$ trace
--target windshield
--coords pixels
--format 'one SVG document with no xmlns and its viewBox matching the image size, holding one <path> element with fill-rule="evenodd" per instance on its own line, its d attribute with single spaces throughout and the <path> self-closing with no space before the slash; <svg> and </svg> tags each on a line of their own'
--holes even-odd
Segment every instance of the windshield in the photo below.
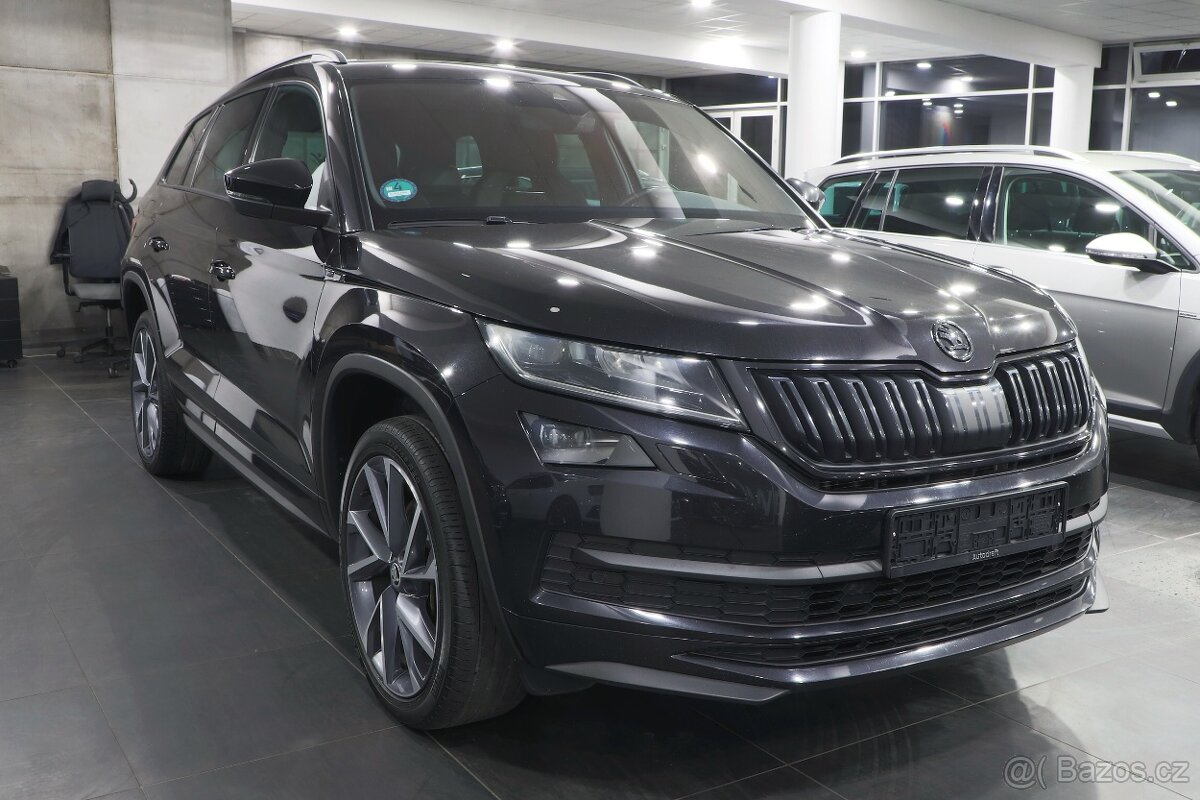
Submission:
<svg viewBox="0 0 1200 800">
<path fill-rule="evenodd" d="M 350 96 L 376 226 L 433 220 L 481 220 L 494 215 L 520 222 L 575 221 L 597 218 L 718 218 L 748 220 L 765 227 L 818 227 L 775 176 L 745 152 L 724 129 L 690 106 L 668 99 L 575 86 L 526 83 L 499 76 L 467 81 L 400 80 L 351 84 Z"/>
<path fill-rule="evenodd" d="M 1122 171 L 1115 173 L 1152 198 L 1155 202 L 1191 228 L 1195 233 L 1200 234 L 1200 170 L 1161 170 Z"/>
</svg>

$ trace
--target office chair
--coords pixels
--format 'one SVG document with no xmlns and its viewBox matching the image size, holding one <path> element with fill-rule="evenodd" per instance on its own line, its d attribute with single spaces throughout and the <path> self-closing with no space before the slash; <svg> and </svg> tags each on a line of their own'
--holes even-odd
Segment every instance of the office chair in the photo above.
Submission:
<svg viewBox="0 0 1200 800">
<path fill-rule="evenodd" d="M 124 359 L 113 358 L 128 353 L 119 348 L 112 321 L 112 311 L 121 307 L 119 276 L 121 260 L 130 237 L 133 214 L 131 204 L 137 195 L 137 186 L 131 181 L 133 188 L 131 196 L 123 196 L 116 181 L 90 180 L 83 183 L 79 192 L 68 200 L 64 207 L 50 262 L 62 265 L 64 290 L 67 295 L 78 299 L 77 311 L 89 306 L 101 306 L 105 313 L 105 335 L 99 339 L 81 342 L 76 362 L 81 364 L 91 352 L 100 351 L 110 358 L 109 375 L 114 376 Z M 65 356 L 67 347 L 63 343 L 56 354 L 61 358 Z"/>
</svg>

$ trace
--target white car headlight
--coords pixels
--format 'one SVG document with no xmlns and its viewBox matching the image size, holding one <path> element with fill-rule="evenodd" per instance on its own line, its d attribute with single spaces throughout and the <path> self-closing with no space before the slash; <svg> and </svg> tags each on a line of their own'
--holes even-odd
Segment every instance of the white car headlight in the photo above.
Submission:
<svg viewBox="0 0 1200 800">
<path fill-rule="evenodd" d="M 686 417 L 720 425 L 745 427 L 742 415 L 713 363 L 702 358 L 674 356 L 601 345 L 517 329 L 490 323 L 481 323 L 486 341 L 502 367 L 511 377 L 530 385 L 667 415 Z"/>
</svg>

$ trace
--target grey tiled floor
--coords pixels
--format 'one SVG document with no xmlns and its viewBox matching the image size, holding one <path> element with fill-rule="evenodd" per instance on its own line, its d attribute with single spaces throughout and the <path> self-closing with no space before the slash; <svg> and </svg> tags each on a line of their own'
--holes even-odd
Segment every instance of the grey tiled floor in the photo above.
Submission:
<svg viewBox="0 0 1200 800">
<path fill-rule="evenodd" d="M 109 381 L 98 366 L 31 358 L 14 371 L 0 370 L 0 800 L 34 798 L 347 800 L 357 796 L 452 798 L 765 798 L 1200 797 L 1200 461 L 1192 448 L 1121 434 L 1113 447 L 1114 482 L 1102 561 L 1113 608 L 1002 651 L 901 676 L 807 691 L 760 709 L 602 689 L 562 697 L 530 700 L 504 718 L 430 736 L 398 728 L 372 699 L 352 655 L 331 544 L 306 531 L 218 463 L 201 482 L 160 482 L 143 473 L 133 456 L 124 380 Z M 1165 785 L 1056 781 L 1059 756 L 1085 764 L 1188 762 L 1190 782 Z M 1015 755 L 1045 761 L 1046 788 L 1023 792 L 1005 786 L 1004 766 Z"/>
</svg>

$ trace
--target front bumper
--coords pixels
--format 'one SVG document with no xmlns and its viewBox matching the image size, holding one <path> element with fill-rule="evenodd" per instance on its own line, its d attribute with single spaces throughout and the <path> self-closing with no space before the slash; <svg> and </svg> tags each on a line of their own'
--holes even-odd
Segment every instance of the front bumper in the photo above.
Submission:
<svg viewBox="0 0 1200 800">
<path fill-rule="evenodd" d="M 875 491 L 832 493 L 815 488 L 775 450 L 749 433 L 715 429 L 533 391 L 499 376 L 457 398 L 459 411 L 493 491 L 484 510 L 496 524 L 495 551 L 486 555 L 512 635 L 533 675 L 551 674 L 582 683 L 595 681 L 759 703 L 807 683 L 861 677 L 1002 646 L 1062 624 L 1092 607 L 1097 595 L 1098 531 L 1107 506 L 1107 433 L 1101 424 L 1081 451 L 1058 462 L 966 480 Z M 1067 484 L 1071 550 L 982 572 L 973 585 L 966 568 L 949 568 L 914 577 L 933 588 L 885 580 L 881 563 L 884 522 L 891 509 L 1004 494 L 1057 482 Z M 632 435 L 656 464 L 654 469 L 548 468 L 538 461 L 519 421 L 521 411 Z M 816 612 L 815 596 L 832 592 L 854 613 Z"/>
</svg>

